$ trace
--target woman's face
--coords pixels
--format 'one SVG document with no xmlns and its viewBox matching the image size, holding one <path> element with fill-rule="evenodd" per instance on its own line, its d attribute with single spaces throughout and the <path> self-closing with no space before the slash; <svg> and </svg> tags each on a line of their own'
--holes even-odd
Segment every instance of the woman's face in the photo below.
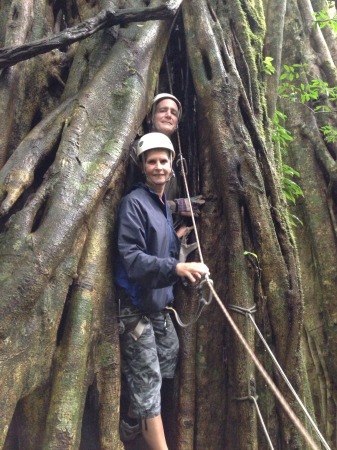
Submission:
<svg viewBox="0 0 337 450">
<path fill-rule="evenodd" d="M 154 186 L 162 186 L 164 187 L 170 176 L 172 171 L 171 160 L 168 150 L 154 149 L 146 152 L 144 156 L 145 157 L 144 170 L 146 176 L 146 180 L 147 184 Z"/>
</svg>

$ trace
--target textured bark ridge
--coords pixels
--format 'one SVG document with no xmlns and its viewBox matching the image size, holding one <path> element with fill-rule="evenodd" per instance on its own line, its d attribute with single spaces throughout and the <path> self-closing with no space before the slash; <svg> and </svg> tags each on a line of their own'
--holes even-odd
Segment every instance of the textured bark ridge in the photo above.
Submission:
<svg viewBox="0 0 337 450">
<path fill-rule="evenodd" d="M 190 2 L 183 5 L 191 70 L 199 102 L 201 120 L 199 126 L 205 161 L 203 179 L 208 180 L 216 179 L 216 185 L 206 182 L 207 189 L 218 194 L 218 208 L 225 211 L 219 222 L 224 222 L 224 239 L 227 244 L 218 255 L 227 269 L 228 283 L 225 297 L 228 303 L 247 309 L 257 304 L 260 324 L 267 322 L 273 333 L 273 340 L 279 361 L 289 367 L 298 367 L 298 355 L 302 317 L 302 299 L 296 267 L 296 257 L 283 215 L 277 177 L 273 168 L 272 155 L 268 152 L 262 131 L 263 105 L 257 94 L 258 81 L 253 67 L 241 76 L 236 67 L 243 66 L 239 41 L 243 38 L 243 32 L 235 28 L 230 31 L 229 21 L 220 14 L 218 18 L 213 9 L 205 2 Z M 237 423 L 243 432 L 236 436 L 226 433 L 226 448 L 254 448 L 256 440 L 256 413 L 254 404 L 248 400 L 251 395 L 258 395 L 253 367 L 251 362 L 234 336 L 230 336 L 231 344 L 228 372 L 231 382 L 227 408 L 228 424 Z M 246 318 L 238 316 L 237 321 L 245 331 L 246 339 L 254 347 L 254 334 Z M 249 75 L 253 104 L 243 82 L 245 75 Z M 217 246 L 217 236 L 209 235 L 207 241 L 210 249 Z M 200 24 L 197 32 L 196 16 L 204 16 L 200 32 Z M 206 447 L 208 437 L 205 423 L 204 439 L 199 446 Z M 244 255 L 248 251 L 257 255 L 256 259 Z M 217 402 L 216 398 L 210 403 L 212 409 Z M 263 39 L 263 30 L 259 30 L 259 39 Z M 237 41 L 230 40 L 234 32 Z M 192 9 L 197 10 L 198 14 L 192 14 Z M 212 273 L 217 273 L 214 265 Z"/>
<path fill-rule="evenodd" d="M 115 221 L 118 204 L 127 184 L 130 143 L 146 129 L 145 119 L 154 92 L 172 91 L 183 103 L 183 117 L 174 143 L 178 151 L 179 142 L 188 167 L 188 179 L 191 195 L 202 194 L 206 200 L 197 224 L 204 260 L 209 266 L 216 291 L 232 313 L 235 322 L 301 420 L 303 416 L 267 355 L 248 317 L 230 308 L 255 309 L 254 318 L 288 377 L 333 448 L 336 444 L 336 298 L 336 145 L 327 145 L 319 133 L 319 126 L 326 122 L 306 106 L 280 102 L 277 93 L 282 64 L 310 62 L 312 71 L 336 86 L 335 37 L 326 30 L 312 29 L 311 7 L 320 8 L 319 2 L 274 0 L 268 2 L 243 0 L 127 1 L 0 0 L 0 318 L 0 448 L 7 450 L 70 449 L 122 449 L 118 429 L 122 389 L 113 273 L 115 252 Z M 180 329 L 181 356 L 176 378 L 163 386 L 163 416 L 171 449 L 247 450 L 268 448 L 253 399 L 257 401 L 275 449 L 300 450 L 308 447 L 272 395 L 214 301 L 191 328 Z M 288 221 L 289 212 L 281 188 L 282 155 L 272 140 L 274 111 L 282 108 L 289 118 L 286 125 L 296 139 L 289 143 L 287 161 L 302 174 L 299 182 L 305 195 L 290 212 L 302 219 L 303 225 L 292 231 Z M 198 289 L 178 283 L 175 289 L 176 307 L 185 322 L 194 316 L 197 306 Z M 268 77 L 263 70 L 263 57 L 272 56 L 276 72 Z M 180 197 L 186 196 L 178 168 L 176 172 Z M 139 450 L 146 447 L 139 439 L 124 448 Z"/>
<path fill-rule="evenodd" d="M 91 45 L 102 49 L 103 59 L 84 43 L 83 55 L 79 45 L 73 64 L 79 64 L 76 58 L 82 59 L 82 66 L 70 74 L 58 106 L 46 114 L 21 141 L 1 171 L 1 209 L 3 220 L 1 239 L 2 324 L 1 329 L 1 446 L 12 445 L 8 428 L 20 398 L 25 398 L 25 407 L 34 410 L 42 402 L 40 417 L 28 416 L 29 426 L 22 428 L 22 435 L 27 435 L 26 448 L 79 448 L 83 415 L 89 386 L 99 391 L 99 437 L 101 448 L 118 448 L 119 374 L 118 338 L 111 286 L 112 234 L 116 206 L 123 190 L 123 180 L 129 147 L 146 113 L 149 96 L 153 94 L 155 84 L 168 39 L 169 21 L 155 21 L 122 29 L 115 38 L 109 32 L 96 34 Z M 36 393 L 42 386 L 49 386 L 45 399 L 41 399 L 41 393 Z M 19 433 L 12 422 L 13 434 Z M 75 87 L 79 77 L 83 80 Z"/>
<path fill-rule="evenodd" d="M 176 8 L 172 8 L 164 4 L 154 8 L 132 9 L 115 11 L 107 10 L 100 11 L 96 16 L 85 21 L 52 37 L 14 47 L 0 49 L 0 69 L 14 65 L 19 62 L 63 46 L 67 46 L 75 42 L 78 42 L 89 37 L 102 29 L 111 27 L 115 25 L 125 25 L 132 22 L 138 22 L 163 19 L 167 18 L 176 12 Z"/>
</svg>

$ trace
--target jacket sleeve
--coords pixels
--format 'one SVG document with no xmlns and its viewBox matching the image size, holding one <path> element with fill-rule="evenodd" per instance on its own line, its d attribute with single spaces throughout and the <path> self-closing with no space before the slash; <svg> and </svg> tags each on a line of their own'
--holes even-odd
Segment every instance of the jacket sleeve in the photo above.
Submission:
<svg viewBox="0 0 337 450">
<path fill-rule="evenodd" d="M 146 240 L 146 235 L 145 224 L 146 220 L 145 213 L 138 202 L 132 199 L 124 198 L 121 203 L 119 211 L 118 238 L 118 249 L 129 279 L 133 282 L 137 283 L 144 287 L 152 289 L 161 288 L 173 285 L 178 279 L 176 272 L 176 266 L 179 261 L 173 257 L 161 258 L 148 254 Z"/>
</svg>

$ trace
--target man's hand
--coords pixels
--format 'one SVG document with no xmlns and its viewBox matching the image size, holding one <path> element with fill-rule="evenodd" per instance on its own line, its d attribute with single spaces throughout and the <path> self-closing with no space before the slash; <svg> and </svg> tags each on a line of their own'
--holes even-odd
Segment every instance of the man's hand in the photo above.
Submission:
<svg viewBox="0 0 337 450">
<path fill-rule="evenodd" d="M 176 272 L 178 276 L 185 277 L 193 284 L 195 284 L 201 280 L 202 276 L 210 274 L 209 269 L 204 263 L 198 262 L 181 262 L 177 264 L 176 268 Z"/>
<path fill-rule="evenodd" d="M 170 209 L 173 214 L 178 214 L 182 216 L 190 217 L 192 215 L 188 198 L 179 198 L 168 201 Z M 190 198 L 191 200 L 192 210 L 195 217 L 200 216 L 200 208 L 205 202 L 204 198 L 200 195 Z"/>
</svg>

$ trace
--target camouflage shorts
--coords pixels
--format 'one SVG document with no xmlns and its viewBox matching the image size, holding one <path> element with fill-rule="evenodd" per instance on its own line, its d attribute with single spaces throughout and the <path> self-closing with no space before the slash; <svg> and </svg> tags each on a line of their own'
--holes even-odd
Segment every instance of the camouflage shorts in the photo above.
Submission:
<svg viewBox="0 0 337 450">
<path fill-rule="evenodd" d="M 173 378 L 177 362 L 179 346 L 177 334 L 169 314 L 165 312 L 148 315 L 149 320 L 138 340 L 134 340 L 128 332 L 121 335 L 122 371 L 127 384 L 131 411 L 136 415 L 145 418 L 155 417 L 161 413 L 161 391 L 162 378 Z M 132 313 L 133 309 L 129 308 L 121 309 L 121 316 Z M 135 317 L 122 319 L 125 325 L 135 320 Z"/>
</svg>

